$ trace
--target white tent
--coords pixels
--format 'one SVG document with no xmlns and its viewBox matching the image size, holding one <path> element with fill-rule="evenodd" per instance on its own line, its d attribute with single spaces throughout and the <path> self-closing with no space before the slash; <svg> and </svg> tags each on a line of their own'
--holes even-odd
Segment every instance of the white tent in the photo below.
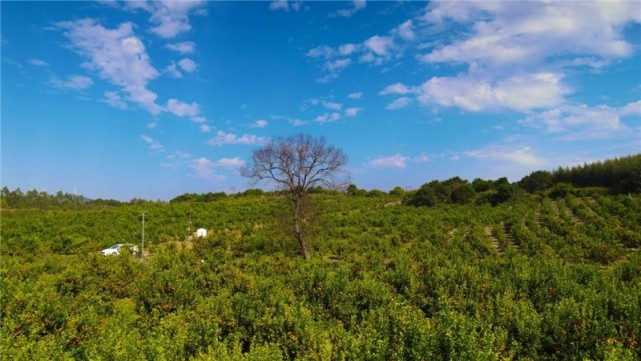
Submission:
<svg viewBox="0 0 641 361">
<path fill-rule="evenodd" d="M 200 238 L 201 237 L 206 237 L 207 235 L 207 230 L 203 228 L 198 228 L 196 232 L 196 236 Z"/>
</svg>

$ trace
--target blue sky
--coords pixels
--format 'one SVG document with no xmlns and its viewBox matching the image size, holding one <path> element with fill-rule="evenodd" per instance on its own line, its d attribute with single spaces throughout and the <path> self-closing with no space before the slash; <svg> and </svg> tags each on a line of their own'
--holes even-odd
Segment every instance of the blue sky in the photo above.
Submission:
<svg viewBox="0 0 641 361">
<path fill-rule="evenodd" d="M 240 191 L 253 185 L 237 173 L 256 147 L 270 138 L 302 132 L 325 137 L 348 155 L 351 180 L 361 188 L 389 190 L 395 186 L 415 188 L 428 181 L 453 177 L 495 179 L 504 175 L 514 182 L 531 172 L 641 152 L 641 4 L 637 2 L 483 2 L 473 1 L 451 2 L 185 2 L 8 2 L 2 1 L 1 76 L 2 186 L 81 193 L 89 197 L 127 200 L 136 197 L 167 200 L 185 192 Z"/>
</svg>

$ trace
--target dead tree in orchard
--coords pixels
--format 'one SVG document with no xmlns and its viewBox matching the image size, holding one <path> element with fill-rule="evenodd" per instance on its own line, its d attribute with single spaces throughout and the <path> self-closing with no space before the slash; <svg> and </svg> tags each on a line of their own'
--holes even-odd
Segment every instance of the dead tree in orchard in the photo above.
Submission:
<svg viewBox="0 0 641 361">
<path fill-rule="evenodd" d="M 345 173 L 343 169 L 347 162 L 347 156 L 338 148 L 327 144 L 324 137 L 317 138 L 303 134 L 299 134 L 285 138 L 277 138 L 254 150 L 249 164 L 241 169 L 241 176 L 252 178 L 256 182 L 263 180 L 275 183 L 281 188 L 287 191 L 293 203 L 293 230 L 302 252 L 307 260 L 310 256 L 310 252 L 306 245 L 301 226 L 301 219 L 302 203 L 310 188 L 318 186 L 323 186 L 330 189 L 342 188 L 345 184 Z"/>
</svg>

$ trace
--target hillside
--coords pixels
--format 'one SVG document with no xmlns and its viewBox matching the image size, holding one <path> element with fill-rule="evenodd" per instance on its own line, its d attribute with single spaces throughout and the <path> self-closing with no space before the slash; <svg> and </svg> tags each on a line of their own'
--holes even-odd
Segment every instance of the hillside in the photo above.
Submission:
<svg viewBox="0 0 641 361">
<path fill-rule="evenodd" d="M 2 214 L 2 355 L 9 359 L 184 359 L 251 360 L 296 359 L 325 360 L 534 359 L 538 360 L 583 359 L 637 360 L 641 355 L 641 252 L 641 203 L 638 198 L 583 191 L 580 196 L 569 194 L 559 198 L 529 195 L 496 206 L 443 204 L 429 208 L 401 205 L 401 197 L 382 194 L 366 197 L 326 194 L 313 195 L 314 211 L 306 224 L 314 255 L 308 262 L 301 258 L 295 241 L 282 230 L 288 229 L 287 202 L 275 195 L 228 197 L 211 202 L 150 203 L 74 211 L 10 210 Z M 127 255 L 101 258 L 99 250 L 116 242 L 140 242 L 140 215 L 144 210 L 146 246 L 152 253 L 144 260 Z M 193 250 L 180 246 L 189 228 L 203 227 L 211 231 L 206 239 L 193 239 Z"/>
</svg>

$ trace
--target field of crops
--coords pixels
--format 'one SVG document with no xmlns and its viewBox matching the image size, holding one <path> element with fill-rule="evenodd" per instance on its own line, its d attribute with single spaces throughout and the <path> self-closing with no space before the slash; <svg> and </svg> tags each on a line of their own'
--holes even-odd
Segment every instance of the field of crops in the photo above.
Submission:
<svg viewBox="0 0 641 361">
<path fill-rule="evenodd" d="M 288 201 L 273 195 L 226 197 L 211 202 L 155 203 L 72 210 L 11 209 L 2 211 L 2 270 L 1 316 L 2 358 L 9 360 L 107 359 L 193 360 L 488 360 L 511 359 L 550 360 L 637 360 L 641 358 L 641 222 L 641 201 L 638 196 L 612 195 L 597 191 L 586 191 L 555 198 L 529 194 L 498 206 L 442 204 L 431 208 L 402 205 L 401 197 L 384 194 L 368 197 L 327 194 L 314 194 L 311 215 L 305 224 L 313 255 L 309 261 L 302 258 L 295 240 L 285 230 L 289 229 Z M 141 213 L 145 212 L 145 247 L 150 253 L 144 260 L 127 254 L 103 258 L 98 251 L 116 243 L 141 243 Z M 209 230 L 209 237 L 184 241 L 199 226 Z"/>
</svg>

